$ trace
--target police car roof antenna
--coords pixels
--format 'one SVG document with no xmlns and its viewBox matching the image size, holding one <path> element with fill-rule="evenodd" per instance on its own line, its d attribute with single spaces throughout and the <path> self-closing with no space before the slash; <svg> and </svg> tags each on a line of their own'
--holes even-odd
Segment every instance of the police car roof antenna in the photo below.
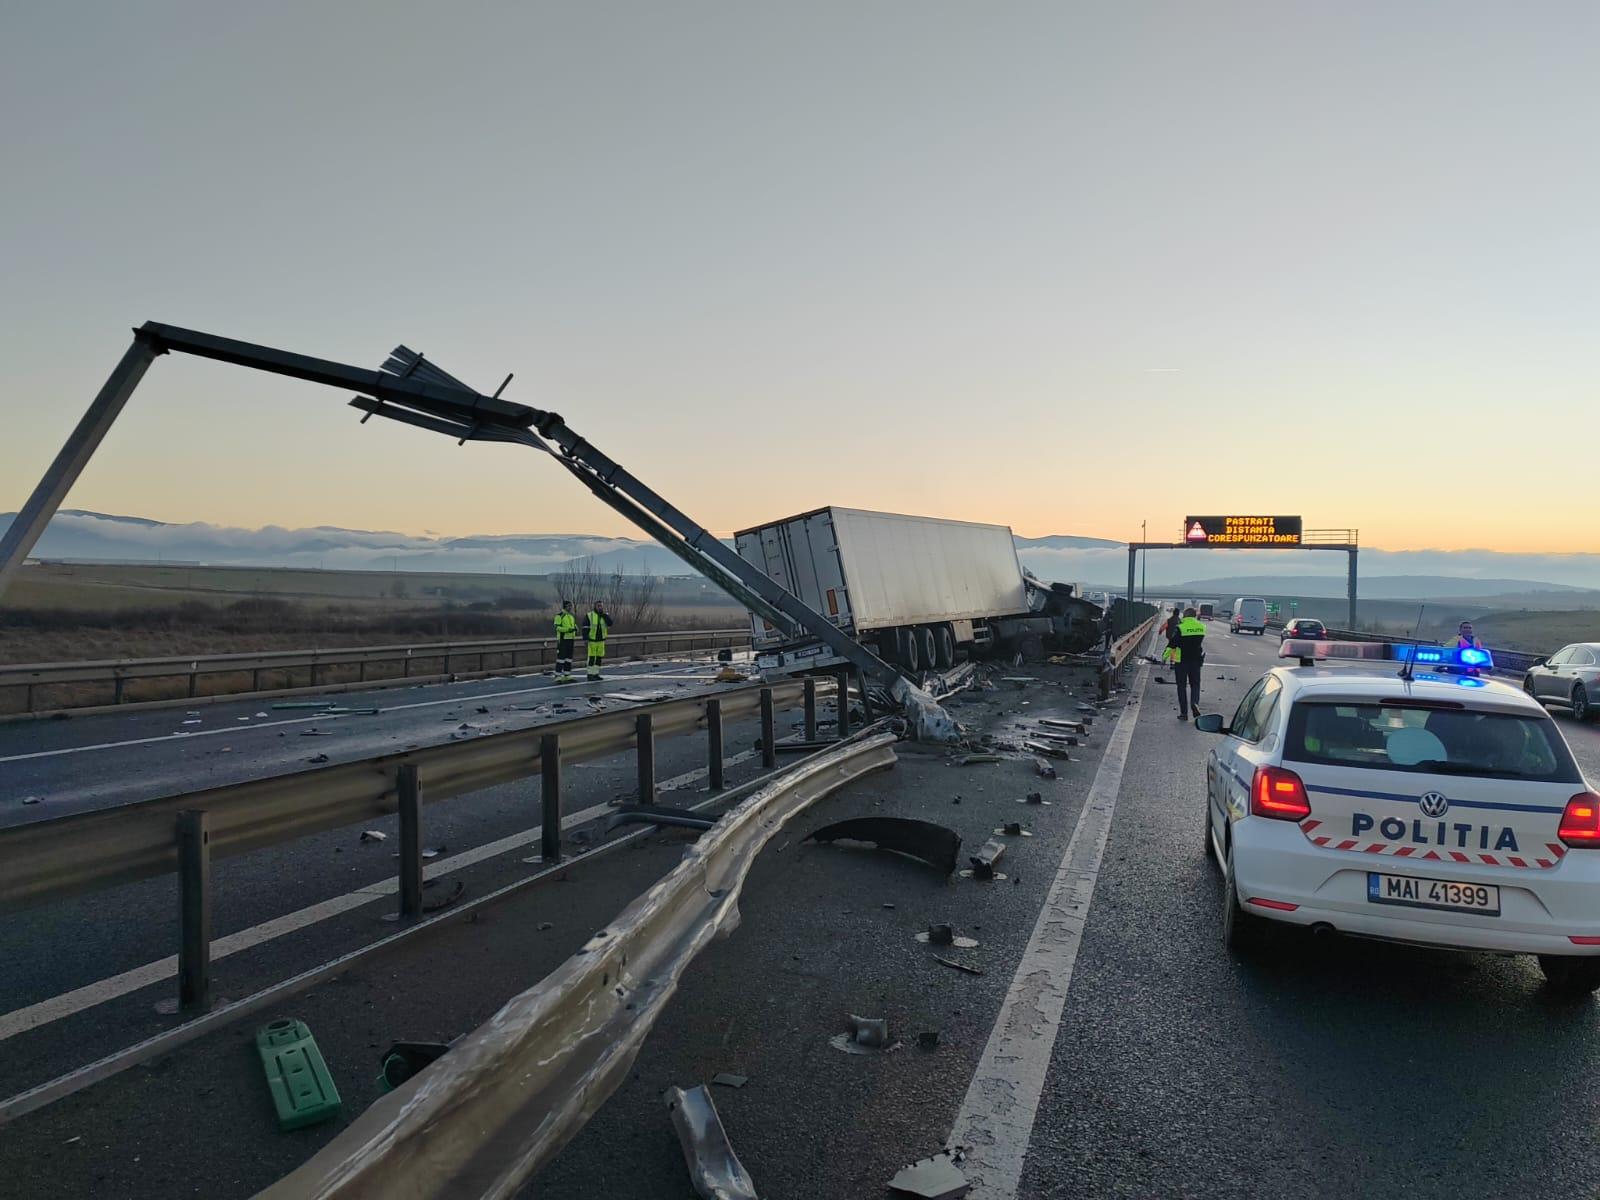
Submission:
<svg viewBox="0 0 1600 1200">
<path fill-rule="evenodd" d="M 1410 653 L 1407 657 L 1399 673 L 1399 677 L 1408 683 L 1413 680 L 1415 660 L 1420 643 L 1420 629 L 1425 606 L 1425 601 L 1419 608 L 1419 614 L 1412 633 L 1413 639 Z"/>
</svg>

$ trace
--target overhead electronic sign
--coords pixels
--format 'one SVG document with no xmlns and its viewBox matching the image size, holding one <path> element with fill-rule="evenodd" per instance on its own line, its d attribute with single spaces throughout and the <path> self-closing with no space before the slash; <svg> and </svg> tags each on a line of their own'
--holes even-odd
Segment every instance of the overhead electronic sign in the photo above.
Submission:
<svg viewBox="0 0 1600 1200">
<path fill-rule="evenodd" d="M 1184 519 L 1184 542 L 1191 546 L 1230 547 L 1289 547 L 1302 545 L 1302 518 L 1298 516 L 1260 516 L 1256 515 L 1190 516 Z"/>
</svg>

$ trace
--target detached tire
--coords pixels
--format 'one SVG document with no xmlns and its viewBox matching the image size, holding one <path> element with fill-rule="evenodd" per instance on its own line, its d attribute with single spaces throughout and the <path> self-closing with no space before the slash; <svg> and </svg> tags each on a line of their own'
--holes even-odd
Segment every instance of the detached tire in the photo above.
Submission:
<svg viewBox="0 0 1600 1200">
<path fill-rule="evenodd" d="M 1581 723 L 1588 720 L 1592 711 L 1585 687 L 1580 683 L 1574 686 L 1572 694 L 1572 714 L 1575 721 Z"/>
<path fill-rule="evenodd" d="M 1550 989 L 1558 994 L 1575 997 L 1588 995 L 1600 989 L 1600 957 L 1590 957 L 1539 955 L 1538 962 Z"/>
<path fill-rule="evenodd" d="M 1236 885 L 1232 853 L 1230 844 L 1224 863 L 1224 887 L 1222 927 L 1223 941 L 1227 950 L 1236 957 L 1257 957 L 1267 947 L 1271 932 L 1268 921 L 1243 909 Z"/>
</svg>

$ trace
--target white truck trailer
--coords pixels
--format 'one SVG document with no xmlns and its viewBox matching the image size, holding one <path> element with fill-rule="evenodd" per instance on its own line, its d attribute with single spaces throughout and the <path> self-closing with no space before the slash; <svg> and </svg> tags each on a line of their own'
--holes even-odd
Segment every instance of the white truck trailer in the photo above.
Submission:
<svg viewBox="0 0 1600 1200">
<path fill-rule="evenodd" d="M 1035 615 L 1009 527 L 886 513 L 830 506 L 735 533 L 737 554 L 861 643 L 875 644 L 879 657 L 913 672 L 953 666 L 959 648 L 977 649 L 1031 631 L 1048 630 L 1049 620 Z M 753 616 L 753 640 L 762 670 L 790 671 L 818 669 L 843 662 L 817 640 L 788 641 L 770 624 Z"/>
</svg>

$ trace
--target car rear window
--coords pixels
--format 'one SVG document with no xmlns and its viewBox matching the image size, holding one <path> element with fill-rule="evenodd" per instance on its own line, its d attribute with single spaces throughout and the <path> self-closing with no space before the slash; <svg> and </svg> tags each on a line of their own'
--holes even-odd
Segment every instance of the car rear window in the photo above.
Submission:
<svg viewBox="0 0 1600 1200">
<path fill-rule="evenodd" d="M 1290 710 L 1284 754 L 1286 760 L 1396 771 L 1581 783 L 1581 775 L 1550 719 L 1382 702 L 1367 704 L 1301 702 Z"/>
</svg>

